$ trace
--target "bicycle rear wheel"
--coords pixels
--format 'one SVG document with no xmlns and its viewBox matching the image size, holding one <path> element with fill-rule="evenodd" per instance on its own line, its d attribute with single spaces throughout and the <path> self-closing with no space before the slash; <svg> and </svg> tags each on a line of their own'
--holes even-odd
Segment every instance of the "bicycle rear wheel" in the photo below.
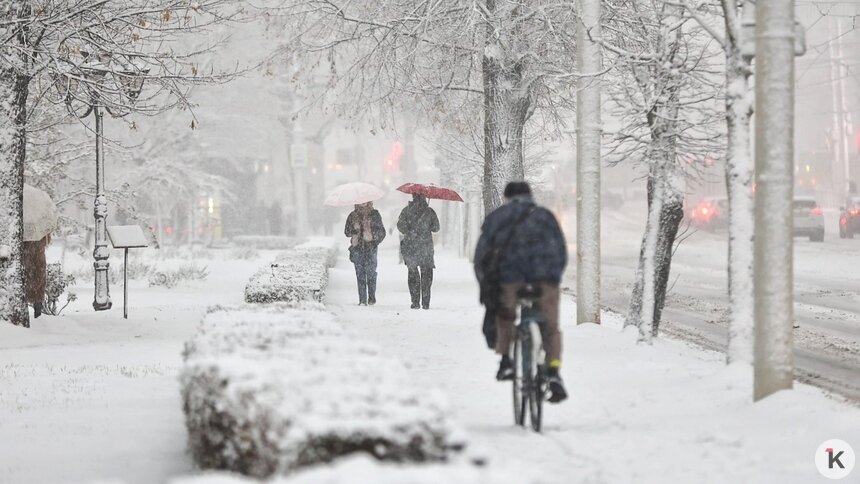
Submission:
<svg viewBox="0 0 860 484">
<path fill-rule="evenodd" d="M 530 396 L 529 400 L 531 425 L 534 431 L 540 432 L 542 425 L 542 413 L 544 397 L 545 387 L 544 371 L 542 365 L 535 365 L 536 370 L 532 382 Z"/>
<path fill-rule="evenodd" d="M 513 400 L 515 425 L 525 426 L 525 416 L 527 404 L 529 397 L 525 387 L 524 358 L 524 341 L 518 336 L 514 340 L 513 363 L 514 376 L 513 381 Z"/>
</svg>

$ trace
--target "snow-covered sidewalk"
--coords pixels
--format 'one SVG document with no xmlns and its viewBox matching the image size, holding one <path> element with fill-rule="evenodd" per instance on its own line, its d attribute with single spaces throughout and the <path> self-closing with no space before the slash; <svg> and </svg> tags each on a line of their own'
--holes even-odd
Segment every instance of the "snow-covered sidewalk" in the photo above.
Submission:
<svg viewBox="0 0 860 484">
<path fill-rule="evenodd" d="M 368 483 L 489 482 L 509 482 L 822 482 L 812 459 L 820 442 L 837 437 L 860 448 L 860 411 L 805 385 L 752 405 L 749 376 L 737 368 L 725 368 L 721 354 L 705 352 L 677 341 L 657 339 L 653 347 L 636 346 L 634 334 L 620 332 L 620 321 L 607 314 L 604 326 L 573 326 L 574 302 L 566 297 L 562 310 L 565 350 L 563 373 L 572 399 L 546 409 L 543 435 L 513 426 L 510 385 L 494 382 L 497 358 L 487 350 L 480 329 L 482 310 L 477 304 L 477 289 L 468 262 L 439 251 L 431 310 L 410 310 L 405 267 L 398 265 L 394 237 L 380 251 L 378 305 L 358 308 L 353 269 L 344 252 L 330 274 L 326 301 L 336 320 L 405 364 L 415 386 L 440 389 L 450 401 L 454 419 L 468 431 L 468 456 L 453 466 L 437 465 L 387 469 L 383 479 L 376 464 L 360 456 L 297 474 L 287 482 Z M 170 289 L 135 287 L 129 321 L 123 321 L 118 309 L 105 313 L 92 313 L 87 289 L 61 318 L 41 317 L 30 331 L 0 324 L 0 483 L 69 483 L 111 480 L 128 483 L 173 482 L 195 474 L 186 446 L 187 439 L 177 378 L 183 342 L 191 336 L 209 304 L 241 304 L 244 284 L 255 271 L 270 262 L 275 253 L 266 253 L 253 260 L 210 260 L 208 280 Z M 469 469 L 467 461 L 486 459 L 489 472 Z M 113 285 L 116 305 L 120 287 Z"/>
<path fill-rule="evenodd" d="M 227 250 L 213 252 L 213 259 L 197 261 L 210 272 L 207 280 L 184 284 L 172 289 L 149 287 L 145 281 L 131 281 L 129 320 L 122 320 L 122 284 L 112 282 L 113 310 L 93 313 L 91 281 L 80 281 L 76 291 L 80 297 L 58 317 L 46 316 L 33 320 L 31 330 L 0 323 L 0 483 L 72 483 L 116 479 L 120 482 L 151 484 L 194 471 L 186 449 L 187 435 L 182 412 L 178 376 L 183 342 L 191 336 L 209 305 L 242 303 L 244 285 L 254 272 L 271 261 L 276 251 L 261 252 L 256 259 L 229 259 Z M 121 264 L 121 258 L 112 257 L 112 264 Z"/>
<path fill-rule="evenodd" d="M 565 357 L 562 372 L 571 396 L 570 401 L 546 409 L 544 434 L 540 435 L 513 426 L 510 386 L 494 381 L 497 359 L 486 347 L 479 327 L 483 312 L 477 305 L 477 288 L 468 262 L 443 253 L 438 255 L 431 310 L 410 310 L 405 267 L 398 264 L 395 249 L 380 251 L 378 301 L 376 307 L 358 307 L 352 266 L 343 256 L 331 273 L 327 301 L 340 320 L 404 361 L 418 384 L 439 388 L 448 395 L 457 420 L 468 429 L 473 453 L 486 456 L 490 466 L 500 466 L 512 473 L 536 476 L 539 482 L 810 482 L 821 478 L 812 460 L 820 442 L 837 437 L 860 448 L 860 410 L 831 399 L 817 389 L 803 385 L 753 405 L 751 401 L 751 376 L 741 368 L 726 368 L 721 354 L 704 352 L 679 341 L 656 340 L 653 347 L 635 345 L 636 334 L 620 331 L 620 319 L 607 315 L 603 326 L 574 326 L 575 308 L 572 298 L 565 298 L 562 309 Z"/>
</svg>

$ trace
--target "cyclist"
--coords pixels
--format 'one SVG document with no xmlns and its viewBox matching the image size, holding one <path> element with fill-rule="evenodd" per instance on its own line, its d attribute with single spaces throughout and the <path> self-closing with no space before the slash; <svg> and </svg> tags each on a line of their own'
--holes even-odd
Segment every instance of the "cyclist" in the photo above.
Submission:
<svg viewBox="0 0 860 484">
<path fill-rule="evenodd" d="M 543 336 L 546 353 L 547 383 L 551 394 L 547 401 L 556 403 L 566 399 L 567 395 L 559 371 L 561 364 L 561 334 L 559 328 L 559 283 L 568 259 L 565 238 L 554 215 L 548 210 L 535 204 L 528 184 L 524 182 L 511 182 L 504 188 L 505 203 L 489 214 L 484 221 L 474 257 L 476 275 L 482 287 L 482 301 L 489 311 L 495 311 L 495 351 L 502 356 L 496 378 L 500 381 L 512 379 L 514 373 L 510 353 L 514 336 L 518 302 L 517 291 L 528 284 L 536 286 L 541 294 L 537 303 L 545 322 Z"/>
</svg>

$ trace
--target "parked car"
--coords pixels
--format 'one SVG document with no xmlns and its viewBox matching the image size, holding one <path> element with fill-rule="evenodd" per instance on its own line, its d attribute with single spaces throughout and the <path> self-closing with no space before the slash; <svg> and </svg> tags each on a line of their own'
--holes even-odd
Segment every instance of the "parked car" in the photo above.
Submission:
<svg viewBox="0 0 860 484">
<path fill-rule="evenodd" d="M 793 201 L 794 223 L 794 236 L 804 236 L 809 237 L 809 240 L 815 242 L 823 242 L 825 233 L 823 212 L 813 197 L 805 196 L 796 196 Z"/>
<path fill-rule="evenodd" d="M 725 198 L 704 198 L 693 209 L 690 213 L 690 220 L 692 225 L 700 229 L 712 231 L 728 227 L 728 200 Z"/>
<path fill-rule="evenodd" d="M 852 196 L 847 199 L 845 205 L 840 208 L 839 229 L 839 234 L 840 238 L 853 238 L 855 234 L 860 233 L 860 196 Z"/>
</svg>

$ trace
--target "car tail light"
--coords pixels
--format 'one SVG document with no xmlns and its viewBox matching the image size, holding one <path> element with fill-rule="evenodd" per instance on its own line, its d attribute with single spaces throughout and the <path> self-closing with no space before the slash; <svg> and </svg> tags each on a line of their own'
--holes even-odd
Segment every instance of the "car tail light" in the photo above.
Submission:
<svg viewBox="0 0 860 484">
<path fill-rule="evenodd" d="M 702 207 L 700 210 L 701 214 L 704 216 L 705 216 L 709 215 L 710 211 L 708 207 Z"/>
<path fill-rule="evenodd" d="M 860 209 L 853 209 L 849 210 L 849 212 L 852 216 L 856 216 L 856 215 L 860 214 Z"/>
<path fill-rule="evenodd" d="M 818 208 L 815 208 L 811 209 L 811 215 L 815 216 L 819 216 L 823 215 L 823 211 L 822 209 L 817 207 Z"/>
</svg>

